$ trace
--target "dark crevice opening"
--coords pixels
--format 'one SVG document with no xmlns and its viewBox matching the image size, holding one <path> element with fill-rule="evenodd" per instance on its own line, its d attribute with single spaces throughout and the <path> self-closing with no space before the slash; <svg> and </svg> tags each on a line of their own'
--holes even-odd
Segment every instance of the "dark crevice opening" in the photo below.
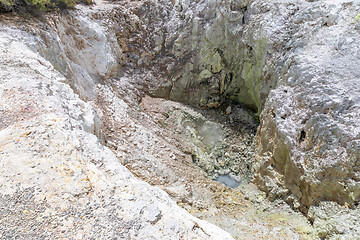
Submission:
<svg viewBox="0 0 360 240">
<path fill-rule="evenodd" d="M 306 133 L 303 129 L 300 134 L 299 143 L 302 143 L 305 139 L 306 137 Z"/>
</svg>

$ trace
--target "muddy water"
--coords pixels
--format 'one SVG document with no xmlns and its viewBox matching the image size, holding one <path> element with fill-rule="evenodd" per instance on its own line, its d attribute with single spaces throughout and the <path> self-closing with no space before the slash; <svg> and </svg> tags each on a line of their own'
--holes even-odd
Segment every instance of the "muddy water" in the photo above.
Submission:
<svg viewBox="0 0 360 240">
<path fill-rule="evenodd" d="M 234 188 L 238 187 L 241 183 L 238 181 L 237 181 L 229 175 L 220 175 L 216 180 L 216 181 L 221 183 L 227 186 L 227 187 Z"/>
</svg>

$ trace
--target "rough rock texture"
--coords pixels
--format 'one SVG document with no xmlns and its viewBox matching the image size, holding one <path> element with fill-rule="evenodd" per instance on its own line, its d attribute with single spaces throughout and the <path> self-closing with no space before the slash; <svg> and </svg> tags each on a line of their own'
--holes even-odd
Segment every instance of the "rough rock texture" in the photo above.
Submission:
<svg viewBox="0 0 360 240">
<path fill-rule="evenodd" d="M 6 239 L 54 239 L 61 238 L 84 239 L 107 239 L 111 238 L 134 239 L 233 239 L 229 234 L 217 227 L 194 217 L 176 205 L 165 192 L 137 179 L 124 167 L 110 150 L 100 144 L 98 139 L 93 133 L 97 132 L 96 115 L 91 105 L 80 100 L 65 82 L 65 78 L 58 73 L 49 62 L 30 50 L 24 43 L 34 44 L 34 38 L 19 30 L 5 27 L 1 29 L 0 45 L 1 65 L 0 78 L 1 113 L 0 150 L 0 217 L 0 237 Z"/>
<path fill-rule="evenodd" d="M 268 58 L 265 38 L 253 34 L 253 30 L 246 27 L 248 1 L 233 0 L 229 1 L 118 1 L 116 7 L 110 7 L 101 2 L 96 6 L 74 15 L 49 18 L 51 31 L 43 31 L 41 36 L 44 45 L 39 51 L 56 66 L 58 70 L 75 81 L 74 85 L 79 86 L 79 92 L 83 94 L 87 87 L 90 92 L 93 86 L 88 80 L 90 76 L 96 81 L 106 80 L 110 76 L 121 76 L 125 73 L 131 74 L 132 81 L 144 90 L 154 96 L 166 98 L 196 106 L 211 108 L 217 107 L 226 102 L 240 103 L 259 113 L 270 89 L 275 87 L 276 79 L 272 74 L 271 64 L 264 65 Z M 100 52 L 89 58 L 94 49 Z M 85 91 L 87 95 L 93 95 Z"/>
<path fill-rule="evenodd" d="M 0 175 L 8 181 L 19 184 L 19 188 L 7 193 L 9 186 L 4 184 L 2 200 L 11 203 L 11 209 L 4 208 L 6 202 L 2 203 L 2 229 L 6 238 L 41 238 L 70 237 L 82 239 L 91 237 L 98 238 L 114 237 L 136 239 L 146 239 L 151 235 L 157 239 L 203 238 L 200 228 L 217 239 L 226 239 L 229 235 L 214 227 L 214 233 L 207 231 L 204 223 L 179 210 L 166 196 L 154 197 L 164 193 L 134 179 L 120 164 L 127 166 L 137 177 L 162 188 L 181 206 L 194 215 L 218 225 L 230 232 L 237 239 L 311 239 L 314 233 L 305 218 L 280 202 L 273 204 L 265 200 L 263 194 L 250 185 L 243 185 L 241 189 L 231 190 L 212 180 L 194 164 L 194 160 L 214 177 L 218 174 L 233 173 L 240 180 L 249 181 L 254 121 L 246 111 L 234 106 L 223 109 L 225 117 L 217 118 L 218 112 L 200 112 L 180 104 L 144 96 L 142 91 L 149 83 L 140 81 L 144 74 L 130 71 L 130 63 L 120 49 L 121 41 L 112 41 L 118 17 L 111 22 L 105 16 L 116 15 L 139 4 L 134 2 L 127 7 L 100 3 L 92 9 L 81 7 L 70 15 L 49 15 L 45 24 L 12 16 L 3 18 L 4 27 L 1 47 L 5 62 L 1 62 L 4 93 L 1 98 L 3 138 L 4 170 Z M 104 147 L 100 144 L 106 144 L 117 155 L 117 159 Z M 167 211 L 171 211 L 174 222 L 167 222 Z M 16 167 L 11 168 L 14 157 L 20 159 Z M 121 26 L 126 27 L 132 23 L 124 18 Z M 52 66 L 43 58 L 28 49 L 39 53 L 51 62 Z M 80 100 L 72 91 L 69 86 L 87 102 Z M 15 82 L 21 72 L 24 80 Z M 113 76 L 105 74 L 107 70 L 112 72 Z M 110 159 L 114 165 L 105 165 Z M 94 61 L 103 57 L 104 62 Z M 22 170 L 30 168 L 21 176 Z M 215 148 L 211 143 L 220 145 Z M 15 58 L 19 64 L 13 64 Z M 26 220 L 22 214 L 28 214 Z"/>
<path fill-rule="evenodd" d="M 279 33 L 268 31 L 268 37 L 271 42 L 276 41 L 285 56 L 279 57 L 279 83 L 277 88 L 271 92 L 261 117 L 261 124 L 257 133 L 258 159 L 258 167 L 256 177 L 256 183 L 272 197 L 280 196 L 305 212 L 309 207 L 317 204 L 321 201 L 335 201 L 342 205 L 346 204 L 353 208 L 360 201 L 359 136 L 358 119 L 360 112 L 358 57 L 359 48 L 358 27 L 353 18 L 359 9 L 360 5 L 354 1 L 329 1 L 307 2 L 299 1 L 293 2 L 289 1 L 285 3 L 271 4 L 272 22 L 286 22 L 285 28 Z M 269 14 L 258 13 L 253 15 L 254 19 L 266 19 Z"/>
<path fill-rule="evenodd" d="M 108 140 L 108 144 L 125 166 L 138 177 L 164 190 L 181 206 L 188 210 L 192 214 L 217 225 L 228 231 L 237 239 L 277 239 L 281 238 L 300 239 L 312 239 L 314 232 L 305 220 L 282 203 L 274 204 L 270 203 L 264 199 L 264 195 L 253 188 L 249 189 L 246 183 L 249 170 L 246 165 L 247 150 L 252 150 L 245 145 L 237 142 L 243 136 L 238 133 L 224 134 L 223 147 L 229 152 L 223 156 L 211 156 L 204 145 L 203 139 L 216 139 L 221 136 L 214 137 L 213 132 L 204 133 L 202 138 L 197 128 L 203 128 L 202 121 L 218 128 L 216 132 L 230 133 L 231 131 L 227 125 L 215 122 L 195 110 L 178 103 L 145 96 L 138 107 L 133 101 L 125 102 L 127 93 L 131 92 L 131 88 L 122 89 L 118 80 L 111 86 L 99 86 L 99 98 L 97 103 L 99 116 L 104 124 L 103 128 Z M 243 174 L 239 180 L 244 181 L 243 188 L 232 190 L 210 179 L 208 174 L 226 173 L 232 171 L 225 164 L 236 166 L 229 161 L 230 153 L 241 158 L 236 161 L 245 166 L 238 169 Z M 207 170 L 207 174 L 201 171 L 195 164 Z M 122 77 L 121 81 L 126 83 L 126 79 Z M 225 160 L 222 165 L 220 160 Z"/>
<path fill-rule="evenodd" d="M 313 221 L 313 225 L 317 230 L 317 234 L 320 238 L 327 239 L 358 239 L 360 231 L 359 230 L 359 209 L 353 210 L 343 206 L 340 206 L 334 202 L 323 201 L 318 206 L 314 206 L 310 207 L 308 214 L 311 221 Z"/>
<path fill-rule="evenodd" d="M 130 22 L 131 27 L 120 25 L 121 33 L 116 32 L 117 39 L 126 59 L 123 69 L 130 73 L 133 81 L 149 93 L 193 105 L 211 108 L 230 101 L 243 104 L 260 113 L 267 98 L 267 107 L 263 112 L 257 143 L 258 147 L 256 171 L 256 183 L 273 198 L 280 196 L 305 212 L 311 206 L 323 200 L 330 200 L 353 207 L 359 201 L 358 162 L 359 154 L 358 133 L 355 120 L 359 113 L 358 85 L 356 68 L 358 43 L 356 36 L 358 27 L 353 18 L 357 12 L 358 4 L 355 0 L 309 2 L 305 1 L 210 1 L 140 2 L 136 4 L 122 3 L 120 9 L 126 8 L 127 15 L 120 15 Z M 119 21 L 118 12 L 114 11 L 113 21 Z M 277 87 L 268 98 L 269 89 Z M 133 37 L 128 39 L 129 32 Z"/>
<path fill-rule="evenodd" d="M 293 207 L 308 215 L 322 238 L 351 237 L 357 236 L 360 228 L 356 216 L 360 195 L 359 160 L 359 86 L 357 65 L 359 52 L 358 25 L 353 18 L 360 12 L 359 2 L 349 0 L 313 1 L 277 0 L 265 1 L 219 0 L 175 1 L 150 0 L 146 1 L 121 1 L 109 4 L 100 1 L 91 8 L 80 6 L 72 13 L 47 16 L 45 24 L 33 23 L 20 20 L 14 25 L 35 36 L 28 46 L 49 61 L 65 78 L 64 83 L 69 84 L 85 103 L 63 102 L 59 110 L 71 116 L 68 121 L 71 129 L 82 129 L 94 134 L 112 149 L 122 163 L 140 178 L 167 191 L 178 203 L 196 214 L 228 229 L 235 237 L 255 238 L 250 227 L 260 215 L 249 216 L 252 212 L 242 205 L 248 203 L 238 191 L 233 192 L 209 180 L 193 163 L 199 164 L 211 177 L 229 173 L 240 180 L 247 180 L 253 170 L 255 174 L 254 182 L 273 200 L 279 198 L 286 200 Z M 22 88 L 6 88 L 0 101 L 4 115 L 0 120 L 4 129 L 23 119 L 38 117 L 38 111 L 48 111 L 47 101 L 29 105 L 23 98 L 45 99 L 45 93 L 52 97 L 53 87 L 40 85 L 33 95 Z M 301 238 L 303 232 L 295 230 L 283 231 L 290 235 L 280 236 L 274 229 L 274 225 L 267 214 L 268 225 L 254 225 L 270 238 Z M 256 138 L 256 152 L 253 164 L 249 161 L 252 155 L 251 130 L 244 129 L 254 127 L 260 115 L 260 125 Z M 217 109 L 210 111 L 193 110 L 181 104 L 149 97 L 144 94 L 173 100 L 204 109 Z M 354 227 L 336 228 L 336 220 L 340 213 L 346 213 L 341 221 Z M 10 96 L 16 99 L 14 106 L 5 104 Z M 225 218 L 234 223 L 234 228 L 225 225 Z M 239 215 L 248 221 L 240 227 Z M 83 110 L 74 111 L 70 103 Z M 328 208 L 335 208 L 335 212 L 326 212 Z M 213 118 L 214 114 L 225 115 Z"/>
<path fill-rule="evenodd" d="M 191 159 L 194 163 L 205 171 L 209 177 L 215 179 L 220 175 L 225 175 L 229 174 L 239 182 L 249 182 L 252 176 L 250 171 L 254 152 L 254 146 L 252 145 L 255 133 L 247 123 L 247 119 L 252 117 L 247 115 L 244 110 L 242 117 L 240 113 L 242 109 L 232 109 L 235 113 L 223 116 L 222 119 L 218 116 L 214 119 L 218 121 L 211 120 L 211 111 L 197 111 L 178 103 L 157 98 L 144 97 L 141 102 L 141 109 L 146 113 L 150 113 L 152 117 L 162 128 L 162 135 L 170 142 L 178 141 L 177 147 L 182 149 L 184 153 L 191 155 Z M 172 130 L 165 134 L 165 129 Z M 213 112 L 213 115 L 218 115 L 219 112 Z M 156 127 L 151 128 L 156 129 Z"/>
</svg>

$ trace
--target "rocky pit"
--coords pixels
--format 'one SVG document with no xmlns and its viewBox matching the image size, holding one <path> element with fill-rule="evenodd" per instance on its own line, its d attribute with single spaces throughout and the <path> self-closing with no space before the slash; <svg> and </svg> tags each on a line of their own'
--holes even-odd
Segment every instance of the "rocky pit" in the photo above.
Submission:
<svg viewBox="0 0 360 240">
<path fill-rule="evenodd" d="M 139 0 L 135 1 L 97 1 L 89 7 L 79 5 L 72 12 L 48 14 L 39 19 L 8 14 L 0 15 L 0 236 L 5 239 L 296 239 L 357 239 L 360 233 L 359 205 L 360 197 L 360 86 L 358 65 L 360 48 L 359 23 L 353 19 L 360 11 L 360 2 L 347 0 L 319 1 L 272 0 L 268 1 L 228 0 L 186 1 Z"/>
</svg>

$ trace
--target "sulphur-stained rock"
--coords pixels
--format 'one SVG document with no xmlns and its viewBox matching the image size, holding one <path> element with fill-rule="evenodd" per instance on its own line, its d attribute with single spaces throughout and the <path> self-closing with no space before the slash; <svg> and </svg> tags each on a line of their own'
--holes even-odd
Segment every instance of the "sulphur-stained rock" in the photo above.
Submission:
<svg viewBox="0 0 360 240">
<path fill-rule="evenodd" d="M 318 206 L 314 206 L 310 207 L 308 214 L 310 219 L 317 230 L 318 236 L 327 239 L 339 239 L 340 237 L 344 239 L 357 239 L 360 233 L 360 224 L 358 220 L 360 214 L 359 209 L 355 210 L 351 210 L 345 206 L 341 206 L 334 202 L 323 201 Z"/>
<path fill-rule="evenodd" d="M 182 239 L 233 239 L 228 233 L 215 226 L 194 217 L 180 207 L 163 191 L 135 178 L 120 162 L 108 148 L 103 146 L 97 136 L 96 115 L 90 104 L 82 101 L 65 82 L 65 78 L 60 75 L 48 61 L 31 51 L 24 43 L 32 43 L 33 37 L 17 29 L 4 27 L 1 31 L 0 40 L 0 56 L 1 75 L 0 94 L 1 98 L 0 165 L 0 236 L 4 239 L 51 239 L 60 238 L 83 239 Z"/>
</svg>

